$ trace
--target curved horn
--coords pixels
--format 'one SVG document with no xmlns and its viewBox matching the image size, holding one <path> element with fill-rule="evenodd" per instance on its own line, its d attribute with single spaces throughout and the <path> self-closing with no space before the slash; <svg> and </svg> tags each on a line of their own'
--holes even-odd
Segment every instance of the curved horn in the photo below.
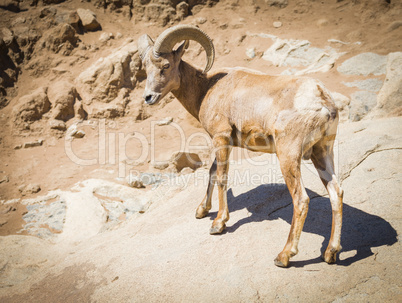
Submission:
<svg viewBox="0 0 402 303">
<path fill-rule="evenodd" d="M 141 60 L 143 60 L 145 56 L 148 51 L 154 44 L 153 40 L 151 39 L 149 35 L 145 34 L 140 36 L 137 43 L 139 55 Z"/>
<path fill-rule="evenodd" d="M 214 61 L 215 53 L 214 47 L 212 41 L 207 34 L 197 27 L 189 25 L 178 25 L 168 29 L 161 33 L 157 39 L 156 39 L 153 51 L 154 56 L 157 57 L 164 53 L 168 53 L 172 51 L 175 44 L 184 40 L 193 40 L 199 43 L 203 47 L 206 52 L 207 58 L 207 64 L 204 70 L 204 74 L 205 73 L 210 70 L 212 66 Z"/>
</svg>

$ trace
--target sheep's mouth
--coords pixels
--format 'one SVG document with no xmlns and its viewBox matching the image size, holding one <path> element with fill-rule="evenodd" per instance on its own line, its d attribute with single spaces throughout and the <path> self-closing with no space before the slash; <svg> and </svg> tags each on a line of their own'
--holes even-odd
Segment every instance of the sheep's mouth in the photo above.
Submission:
<svg viewBox="0 0 402 303">
<path fill-rule="evenodd" d="M 158 102 L 161 96 L 161 94 L 155 94 L 157 93 L 153 94 L 152 94 L 145 96 L 145 103 L 149 105 L 152 105 Z"/>
</svg>

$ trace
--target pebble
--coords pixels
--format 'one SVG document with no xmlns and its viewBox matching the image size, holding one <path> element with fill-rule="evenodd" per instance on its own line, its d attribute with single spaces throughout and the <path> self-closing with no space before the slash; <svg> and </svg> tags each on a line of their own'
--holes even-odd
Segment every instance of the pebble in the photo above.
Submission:
<svg viewBox="0 0 402 303">
<path fill-rule="evenodd" d="M 156 125 L 160 126 L 169 125 L 172 121 L 173 123 L 173 118 L 171 117 L 167 117 L 161 120 L 156 122 Z"/>
<path fill-rule="evenodd" d="M 36 184 L 29 184 L 27 185 L 22 185 L 18 187 L 19 190 L 23 196 L 30 194 L 33 194 L 39 192 L 41 189 L 40 185 Z"/>
<path fill-rule="evenodd" d="M 246 55 L 247 57 L 252 59 L 256 56 L 255 52 L 255 48 L 250 48 L 246 49 Z"/>
<path fill-rule="evenodd" d="M 33 147 L 42 146 L 43 142 L 45 141 L 41 139 L 36 141 L 31 142 L 27 142 L 23 144 L 24 149 L 25 148 L 29 148 Z"/>
<path fill-rule="evenodd" d="M 111 33 L 107 33 L 105 32 L 101 34 L 99 40 L 100 41 L 104 43 L 105 42 L 106 42 L 111 39 L 114 39 L 114 35 Z"/>
<path fill-rule="evenodd" d="M 162 162 L 159 161 L 158 163 L 152 163 L 152 166 L 157 169 L 162 170 L 166 169 L 169 165 L 169 162 L 168 161 Z"/>
<path fill-rule="evenodd" d="M 83 130 L 79 130 L 71 135 L 75 138 L 83 138 L 85 136 L 85 132 Z"/>
<path fill-rule="evenodd" d="M 282 22 L 278 21 L 274 21 L 276 22 L 273 22 L 273 26 L 276 28 L 280 28 L 282 26 Z"/>
<path fill-rule="evenodd" d="M 1 183 L 5 183 L 9 182 L 9 177 L 7 176 L 3 176 L 0 180 L 0 185 Z"/>
<path fill-rule="evenodd" d="M 138 176 L 134 176 L 128 175 L 126 179 L 129 186 L 135 188 L 145 188 L 145 187 L 141 180 Z"/>
<path fill-rule="evenodd" d="M 329 21 L 326 19 L 319 19 L 317 22 L 317 26 L 320 27 L 324 27 L 329 25 Z"/>
<path fill-rule="evenodd" d="M 67 128 L 65 122 L 64 122 L 60 120 L 53 120 L 49 121 L 49 124 L 51 129 L 55 129 L 65 131 Z"/>
<path fill-rule="evenodd" d="M 187 167 L 183 168 L 180 172 L 180 174 L 187 174 L 194 173 L 194 170 L 193 169 L 189 167 Z"/>
<path fill-rule="evenodd" d="M 82 130 L 78 130 L 77 126 L 78 125 L 74 124 L 70 126 L 67 133 L 67 137 L 72 138 L 83 138 L 85 136 L 85 132 Z"/>
<path fill-rule="evenodd" d="M 196 20 L 197 23 L 199 24 L 203 24 L 207 22 L 207 19 L 203 17 L 198 17 Z"/>
</svg>

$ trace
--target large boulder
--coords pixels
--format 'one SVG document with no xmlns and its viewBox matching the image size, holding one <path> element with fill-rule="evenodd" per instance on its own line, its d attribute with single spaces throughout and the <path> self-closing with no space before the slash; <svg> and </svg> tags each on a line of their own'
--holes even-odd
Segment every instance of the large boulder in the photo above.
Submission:
<svg viewBox="0 0 402 303">
<path fill-rule="evenodd" d="M 52 116 L 56 119 L 66 121 L 74 117 L 74 106 L 77 95 L 77 92 L 73 84 L 67 81 L 60 81 L 52 84 L 48 90 L 48 95 L 49 99 L 53 106 L 53 111 Z"/>
<path fill-rule="evenodd" d="M 18 76 L 18 72 L 19 68 L 17 67 L 15 63 L 9 55 L 9 50 L 4 40 L 0 38 L 0 109 L 6 106 L 9 102 L 9 98 L 7 98 L 7 88 L 12 87 L 17 80 Z"/>
<path fill-rule="evenodd" d="M 137 44 L 135 41 L 129 41 L 125 45 L 108 56 L 100 59 L 79 75 L 76 81 L 77 89 L 82 97 L 84 104 L 90 104 L 94 101 L 98 101 L 106 103 L 110 102 L 118 96 L 121 89 L 124 88 L 133 89 L 137 80 L 136 76 L 141 66 L 141 62 L 138 55 Z"/>
<path fill-rule="evenodd" d="M 18 0 L 0 0 L 0 8 L 15 12 L 19 12 L 20 11 L 19 2 Z"/>
<path fill-rule="evenodd" d="M 307 40 L 281 39 L 272 35 L 268 35 L 275 42 L 264 53 L 262 59 L 272 62 L 276 66 L 280 67 L 284 66 L 299 67 L 305 67 L 301 70 L 293 68 L 284 71 L 283 74 L 288 74 L 301 75 L 318 72 L 327 72 L 333 67 L 338 58 L 345 53 L 339 53 L 334 49 L 330 47 L 323 49 L 312 47 L 310 42 Z"/>
<path fill-rule="evenodd" d="M 40 52 L 43 49 L 47 49 L 52 51 L 56 53 L 60 53 L 64 55 L 69 55 L 73 49 L 77 46 L 78 38 L 75 30 L 71 25 L 67 24 L 60 24 L 54 28 L 44 33 L 43 37 L 39 40 L 35 49 L 36 52 Z"/>
<path fill-rule="evenodd" d="M 388 54 L 386 79 L 377 97 L 377 105 L 373 111 L 373 116 L 380 117 L 378 116 L 398 115 L 402 115 L 402 52 L 396 52 Z"/>
<path fill-rule="evenodd" d="M 370 74 L 379 75 L 385 74 L 386 68 L 387 56 L 384 56 L 373 53 L 363 53 L 348 59 L 345 61 L 337 68 L 338 72 L 348 75 L 362 75 L 366 76 Z"/>
<path fill-rule="evenodd" d="M 47 94 L 47 87 L 41 87 L 28 95 L 26 95 L 20 98 L 17 105 L 13 108 L 14 123 L 18 126 L 26 125 L 24 124 L 33 122 L 42 118 L 43 114 L 47 113 L 50 109 L 51 104 L 50 103 Z"/>
<path fill-rule="evenodd" d="M 357 91 L 351 95 L 351 98 L 349 106 L 349 118 L 350 120 L 355 122 L 360 120 L 370 112 L 376 105 L 377 96 L 374 92 L 366 91 Z"/>
<path fill-rule="evenodd" d="M 95 31 L 101 29 L 101 25 L 100 24 L 96 18 L 96 14 L 90 10 L 88 9 L 84 9 L 80 8 L 76 10 L 79 17 L 81 20 L 83 27 L 88 31 Z"/>
</svg>

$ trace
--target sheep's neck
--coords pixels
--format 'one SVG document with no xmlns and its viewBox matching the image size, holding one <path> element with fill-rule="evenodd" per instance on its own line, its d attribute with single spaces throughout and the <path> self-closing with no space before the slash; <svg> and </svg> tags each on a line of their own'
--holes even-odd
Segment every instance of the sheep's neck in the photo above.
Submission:
<svg viewBox="0 0 402 303">
<path fill-rule="evenodd" d="M 171 91 L 174 95 L 181 103 L 189 113 L 199 120 L 199 113 L 202 101 L 208 89 L 210 80 L 199 70 L 195 68 L 189 64 L 183 61 L 182 60 L 179 67 L 180 71 L 180 86 L 177 90 Z"/>
</svg>

